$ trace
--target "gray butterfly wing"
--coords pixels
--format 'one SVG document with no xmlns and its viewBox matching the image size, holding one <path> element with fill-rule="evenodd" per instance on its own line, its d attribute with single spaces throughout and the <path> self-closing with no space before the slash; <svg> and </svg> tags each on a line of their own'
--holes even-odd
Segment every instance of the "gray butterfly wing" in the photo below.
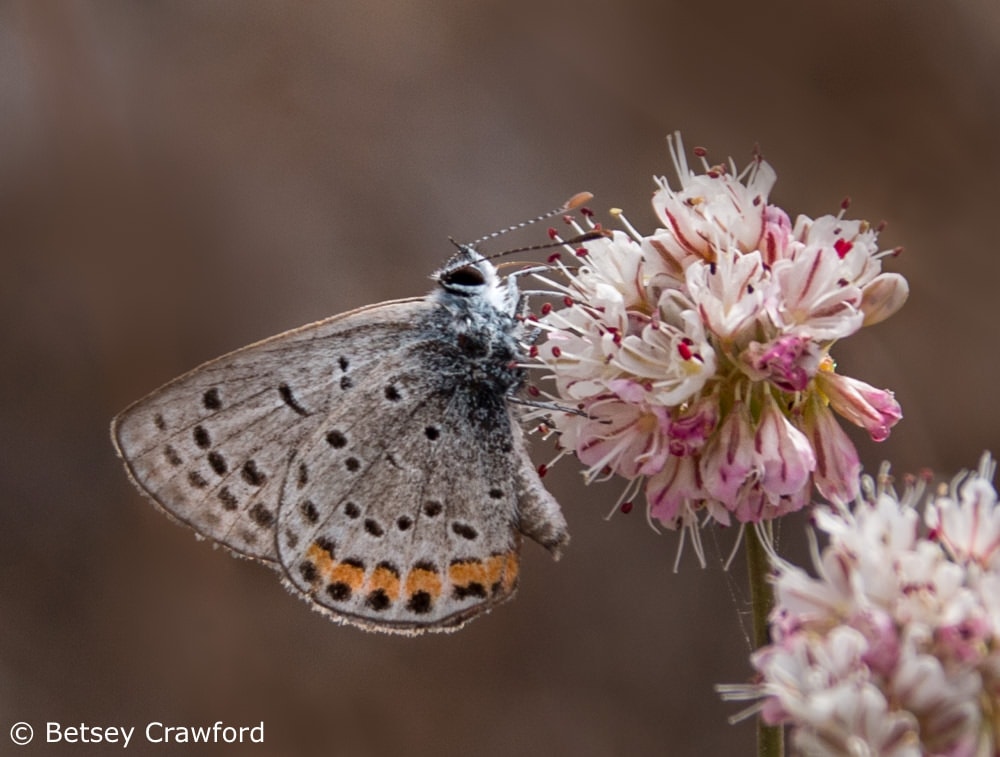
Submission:
<svg viewBox="0 0 1000 757">
<path fill-rule="evenodd" d="M 357 374 L 363 374 L 395 348 L 398 339 L 412 329 L 418 313 L 429 307 L 424 299 L 414 299 L 369 306 L 290 331 L 246 347 L 209 362 L 172 381 L 126 409 L 112 421 L 112 438 L 133 482 L 167 514 L 239 554 L 274 563 L 277 559 L 274 536 L 281 490 L 291 457 L 304 438 L 309 438 L 331 410 L 331 404 L 349 397 Z"/>
<path fill-rule="evenodd" d="M 525 452 L 520 430 L 504 396 L 476 396 L 467 384 L 449 387 L 447 380 L 428 393 L 428 376 L 388 362 L 377 368 L 354 403 L 338 405 L 293 459 L 292 475 L 286 478 L 279 515 L 279 555 L 291 585 L 336 619 L 379 630 L 402 632 L 451 629 L 512 596 L 517 584 L 522 531 L 558 555 L 569 537 L 559 507 L 543 488 Z M 397 350 L 401 356 L 426 347 L 419 343 Z M 420 362 L 404 358 L 403 366 Z"/>
<path fill-rule="evenodd" d="M 169 515 L 239 554 L 254 557 L 284 571 L 288 585 L 335 618 L 382 630 L 407 632 L 450 628 L 510 597 L 516 587 L 521 533 L 535 539 L 558 557 L 569 538 L 557 502 L 545 491 L 526 453 L 519 428 L 505 396 L 481 392 L 457 379 L 436 382 L 423 354 L 439 350 L 453 336 L 426 326 L 436 302 L 420 299 L 374 305 L 281 334 L 202 365 L 127 408 L 112 423 L 112 437 L 133 481 Z"/>
</svg>

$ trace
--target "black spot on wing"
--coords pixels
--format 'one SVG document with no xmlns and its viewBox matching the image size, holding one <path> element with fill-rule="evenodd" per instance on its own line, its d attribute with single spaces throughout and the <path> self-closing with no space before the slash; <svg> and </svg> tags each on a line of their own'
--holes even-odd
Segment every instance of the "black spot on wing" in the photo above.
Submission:
<svg viewBox="0 0 1000 757">
<path fill-rule="evenodd" d="M 304 561 L 300 563 L 299 568 L 300 574 L 307 583 L 312 583 L 318 576 L 317 570 L 314 564 L 308 561 Z"/>
<path fill-rule="evenodd" d="M 253 459 L 248 459 L 241 468 L 241 474 L 244 480 L 250 485 L 258 487 L 262 486 L 267 481 L 267 477 L 265 473 L 259 470 L 256 463 Z"/>
<path fill-rule="evenodd" d="M 294 395 L 290 386 L 286 383 L 281 383 L 278 388 L 279 395 L 285 404 L 300 416 L 305 416 L 309 415 L 309 411 L 304 408 Z"/>
<path fill-rule="evenodd" d="M 391 603 L 388 595 L 384 589 L 379 588 L 370 592 L 366 597 L 365 604 L 371 609 L 377 611 L 382 611 L 388 608 Z"/>
<path fill-rule="evenodd" d="M 208 453 L 207 460 L 210 466 L 217 475 L 222 476 L 227 472 L 228 466 L 225 459 L 221 453 L 215 450 Z"/>
<path fill-rule="evenodd" d="M 316 523 L 319 517 L 318 510 L 314 502 L 308 499 L 307 499 L 300 503 L 300 510 L 305 519 L 311 523 Z"/>
<path fill-rule="evenodd" d="M 206 428 L 201 425 L 196 425 L 193 429 L 193 438 L 196 445 L 202 449 L 206 449 L 211 446 L 211 438 Z"/>
<path fill-rule="evenodd" d="M 327 587 L 327 594 L 335 601 L 345 601 L 351 598 L 352 593 L 352 589 L 346 582 L 339 582 L 330 583 Z"/>
<path fill-rule="evenodd" d="M 164 447 L 164 455 L 170 465 L 176 467 L 181 465 L 183 461 L 177 451 L 169 444 Z"/>
<path fill-rule="evenodd" d="M 204 407 L 209 410 L 217 410 L 221 409 L 222 405 L 219 389 L 217 388 L 212 388 L 204 392 L 202 399 Z"/>
<path fill-rule="evenodd" d="M 406 605 L 407 609 L 416 614 L 426 614 L 430 612 L 433 606 L 433 600 L 431 596 L 428 592 L 420 590 L 413 593 Z"/>
<path fill-rule="evenodd" d="M 467 540 L 474 540 L 478 537 L 478 533 L 475 528 L 467 524 L 458 522 L 457 521 L 452 523 L 452 531 L 457 535 Z"/>
<path fill-rule="evenodd" d="M 471 597 L 485 599 L 487 596 L 486 588 L 480 583 L 476 582 L 471 582 L 465 585 L 456 585 L 453 589 L 453 593 L 456 599 L 463 599 Z"/>
<path fill-rule="evenodd" d="M 222 486 L 217 493 L 217 497 L 220 501 L 224 509 L 230 511 L 235 510 L 238 506 L 238 501 L 235 495 L 234 496 L 227 486 Z"/>
<path fill-rule="evenodd" d="M 258 525 L 263 528 L 268 528 L 272 526 L 275 520 L 275 516 L 273 512 L 262 504 L 258 502 L 251 507 L 248 513 L 252 520 Z"/>
</svg>

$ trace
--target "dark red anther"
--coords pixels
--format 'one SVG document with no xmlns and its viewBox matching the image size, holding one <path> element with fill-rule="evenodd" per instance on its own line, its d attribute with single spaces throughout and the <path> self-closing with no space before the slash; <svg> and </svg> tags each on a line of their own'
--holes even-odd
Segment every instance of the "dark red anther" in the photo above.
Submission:
<svg viewBox="0 0 1000 757">
<path fill-rule="evenodd" d="M 702 158 L 707 156 L 708 152 L 707 148 L 700 146 L 695 146 L 693 149 L 693 154 L 698 157 Z"/>
<path fill-rule="evenodd" d="M 539 397 L 541 394 L 540 390 L 536 386 L 532 385 L 528 385 L 527 389 L 527 393 L 532 397 Z"/>
<path fill-rule="evenodd" d="M 562 253 L 558 252 L 554 252 L 548 256 L 547 261 L 549 264 L 553 264 L 560 259 Z"/>
<path fill-rule="evenodd" d="M 549 235 L 550 240 L 555 240 L 559 238 L 558 231 L 554 227 L 550 227 L 547 231 L 548 237 Z"/>
<path fill-rule="evenodd" d="M 839 258 L 843 259 L 853 247 L 853 243 L 843 238 L 838 238 L 834 244 L 834 248 L 837 253 Z"/>
<path fill-rule="evenodd" d="M 557 345 L 552 347 L 551 352 L 552 356 L 556 358 L 562 357 L 561 356 L 561 350 Z"/>
<path fill-rule="evenodd" d="M 623 514 L 627 514 L 631 512 L 633 508 L 633 502 L 629 501 L 621 503 L 620 510 Z"/>
<path fill-rule="evenodd" d="M 538 346 L 533 344 L 529 349 L 529 357 L 536 358 L 538 354 Z"/>
<path fill-rule="evenodd" d="M 591 208 L 584 206 L 579 209 L 580 214 L 588 218 L 592 218 L 595 214 Z"/>
<path fill-rule="evenodd" d="M 537 472 L 540 478 L 544 478 L 548 471 L 548 466 L 543 463 L 537 466 Z"/>
<path fill-rule="evenodd" d="M 682 341 L 678 343 L 677 348 L 678 351 L 683 360 L 687 361 L 692 359 L 693 353 L 689 345 Z"/>
<path fill-rule="evenodd" d="M 579 257 L 585 257 L 589 254 L 585 247 L 580 247 L 575 250 L 576 255 Z"/>
<path fill-rule="evenodd" d="M 846 210 L 850 207 L 851 203 L 851 198 L 847 195 L 841 202 L 840 206 L 842 210 Z"/>
<path fill-rule="evenodd" d="M 563 300 L 564 306 L 567 307 L 571 307 L 574 303 L 572 298 L 568 296 L 565 296 Z"/>
<path fill-rule="evenodd" d="M 542 305 L 541 310 L 541 316 L 545 316 L 552 312 L 552 303 L 547 302 Z"/>
</svg>

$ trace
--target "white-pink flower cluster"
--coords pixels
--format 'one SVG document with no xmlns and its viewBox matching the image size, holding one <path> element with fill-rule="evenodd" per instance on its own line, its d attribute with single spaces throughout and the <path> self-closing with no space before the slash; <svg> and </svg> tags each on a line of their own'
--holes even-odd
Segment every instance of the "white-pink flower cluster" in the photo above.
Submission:
<svg viewBox="0 0 1000 757">
<path fill-rule="evenodd" d="M 791 725 L 793 740 L 804 755 L 987 756 L 1000 754 L 1000 509 L 992 480 L 996 464 L 986 455 L 978 472 L 957 477 L 950 489 L 928 498 L 922 526 L 917 504 L 923 485 L 908 485 L 901 497 L 893 489 L 885 466 L 877 486 L 869 481 L 851 510 L 845 506 L 816 509 L 816 526 L 830 538 L 827 546 L 814 554 L 815 576 L 774 556 L 776 605 L 771 620 L 772 643 L 753 654 L 752 661 L 762 679 L 748 687 L 722 687 L 730 699 L 755 698 L 766 723 Z"/>
<path fill-rule="evenodd" d="M 866 429 L 874 440 L 884 439 L 902 414 L 891 393 L 839 374 L 829 353 L 834 342 L 895 313 L 907 298 L 907 282 L 898 274 L 882 272 L 875 227 L 837 215 L 812 219 L 801 215 L 793 224 L 783 210 L 767 202 L 776 174 L 758 155 L 741 174 L 732 166 L 709 166 L 700 149 L 704 172 L 690 171 L 678 136 L 669 142 L 680 185 L 676 190 L 661 178 L 652 202 L 662 227 L 645 237 L 621 219 L 626 231 L 613 231 L 573 248 L 574 260 L 557 262 L 566 282 L 547 282 L 566 294 L 559 307 L 545 306 L 540 322 L 548 337 L 534 352 L 554 380 L 548 397 L 579 410 L 579 414 L 558 413 L 553 420 L 561 448 L 574 452 L 586 467 L 588 480 L 617 474 L 633 481 L 623 500 L 644 485 L 650 515 L 670 527 L 694 528 L 701 511 L 722 523 L 762 521 L 798 509 L 810 501 L 814 487 L 825 497 L 854 498 L 860 465 L 855 448 L 834 418 L 834 412 Z M 576 234 L 599 228 L 585 212 L 586 228 L 568 218 Z"/>
</svg>

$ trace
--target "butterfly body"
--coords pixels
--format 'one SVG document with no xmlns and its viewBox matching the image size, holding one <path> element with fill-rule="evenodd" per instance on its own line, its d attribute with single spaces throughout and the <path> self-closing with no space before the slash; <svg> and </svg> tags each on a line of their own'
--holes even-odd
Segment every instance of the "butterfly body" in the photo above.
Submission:
<svg viewBox="0 0 1000 757">
<path fill-rule="evenodd" d="M 499 281 L 491 264 L 466 247 L 455 262 L 437 274 L 439 287 L 427 297 L 369 306 L 282 334 L 212 361 L 171 382 L 124 411 L 112 424 L 112 437 L 133 481 L 168 514 L 235 552 L 263 561 L 281 572 L 288 587 L 334 619 L 377 630 L 408 633 L 451 629 L 512 596 L 517 584 L 521 537 L 527 534 L 558 557 L 568 540 L 565 521 L 554 499 L 544 490 L 525 449 L 515 406 L 508 401 L 524 384 L 520 298 L 512 281 Z"/>
</svg>

